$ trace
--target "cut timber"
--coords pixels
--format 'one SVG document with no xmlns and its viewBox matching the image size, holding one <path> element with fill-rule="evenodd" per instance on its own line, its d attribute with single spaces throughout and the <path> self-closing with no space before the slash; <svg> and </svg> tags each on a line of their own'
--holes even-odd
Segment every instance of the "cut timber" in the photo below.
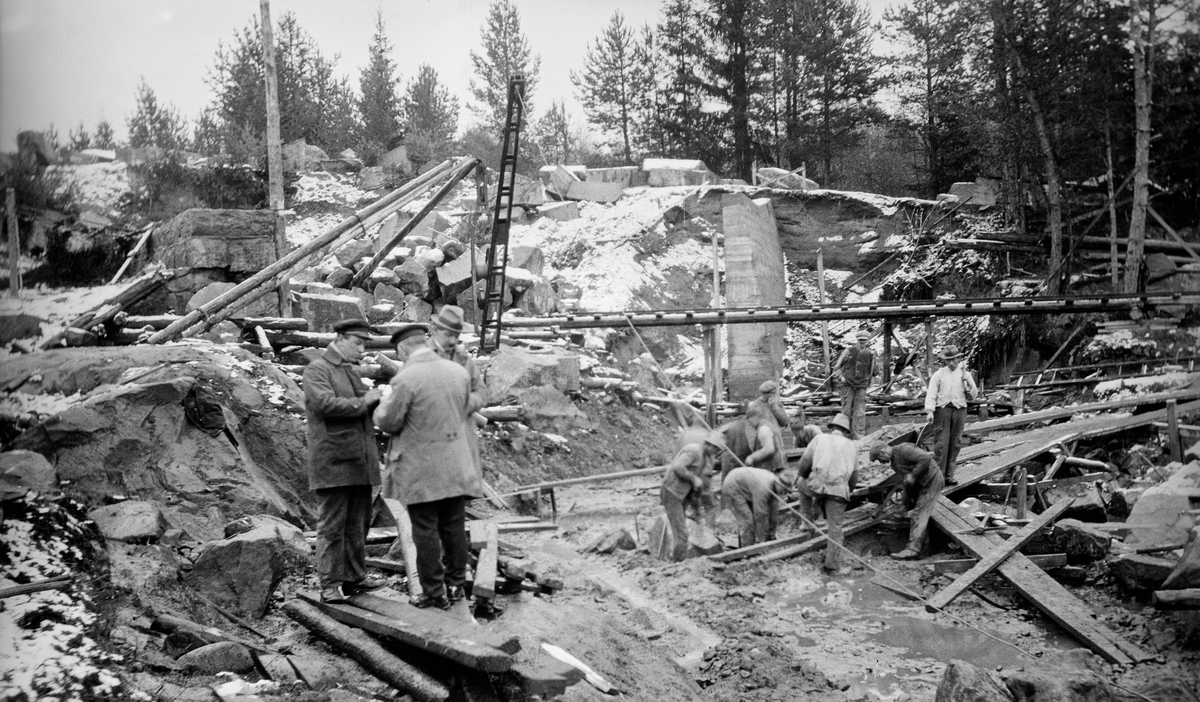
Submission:
<svg viewBox="0 0 1200 702">
<path fill-rule="evenodd" d="M 404 574 L 408 571 L 405 562 L 387 558 L 368 558 L 364 561 L 366 566 L 394 573 Z"/>
<path fill-rule="evenodd" d="M 791 557 L 814 551 L 825 546 L 827 541 L 825 534 L 821 533 L 816 536 L 799 544 L 766 554 L 755 557 L 752 562 L 767 562 Z M 873 504 L 865 517 L 853 522 L 848 521 L 843 527 L 844 538 L 861 532 L 878 524 L 882 520 L 871 515 L 874 510 Z M 851 511 L 847 516 L 855 513 Z"/>
<path fill-rule="evenodd" d="M 1175 590 L 1161 590 L 1153 593 L 1153 603 L 1156 609 L 1200 609 L 1200 587 Z"/>
<path fill-rule="evenodd" d="M 23 584 L 7 587 L 0 589 L 0 599 L 4 599 L 15 596 L 24 595 L 47 590 L 60 590 L 65 588 L 73 582 L 71 576 L 60 576 L 55 578 L 47 579 L 31 583 Z"/>
<path fill-rule="evenodd" d="M 927 565 L 931 565 L 935 574 L 953 574 L 964 573 L 978 563 L 979 559 L 953 559 L 947 560 L 935 561 Z M 1030 555 L 1026 557 L 1033 563 L 1043 569 L 1068 565 L 1067 557 L 1065 553 L 1054 554 Z"/>
<path fill-rule="evenodd" d="M 131 282 L 131 283 L 119 293 L 98 306 L 69 322 L 67 327 L 87 330 L 96 325 L 109 322 L 120 312 L 154 293 L 168 280 L 174 277 L 173 271 L 158 267 Z M 44 342 L 41 347 L 44 350 L 57 346 L 64 338 L 65 332 L 56 335 Z"/>
<path fill-rule="evenodd" d="M 397 531 L 397 539 L 389 551 L 389 555 L 394 555 L 397 550 L 404 563 L 405 572 L 411 574 L 417 573 L 417 552 L 412 533 L 412 527 L 410 517 L 406 507 L 398 500 L 383 497 L 383 501 L 396 523 Z M 417 597 L 423 592 L 418 578 L 412 576 L 408 581 L 408 594 L 413 597 Z"/>
<path fill-rule="evenodd" d="M 1004 542 L 981 557 L 978 563 L 956 579 L 948 586 L 930 597 L 926 603 L 926 610 L 935 611 L 942 609 L 970 587 L 979 579 L 988 574 L 1035 537 L 1038 533 L 1069 508 L 1074 501 L 1068 499 L 1056 503 Z"/>
<path fill-rule="evenodd" d="M 240 644 L 254 651 L 275 652 L 271 649 L 227 633 L 215 627 L 207 627 L 174 614 L 159 614 L 151 625 L 153 630 L 171 633 L 178 631 L 182 631 L 208 643 L 231 642 Z"/>
<path fill-rule="evenodd" d="M 486 527 L 485 545 L 478 557 L 472 594 L 473 598 L 491 600 L 495 595 L 495 585 L 497 574 L 498 540 L 499 530 L 497 524 L 489 523 Z"/>
<path fill-rule="evenodd" d="M 803 544 L 816 539 L 823 540 L 823 536 L 814 537 L 811 532 L 807 532 L 727 551 L 709 556 L 711 561 L 726 563 L 756 556 L 785 548 L 794 544 Z M 857 523 L 861 520 L 870 518 L 874 510 L 874 505 L 857 507 L 847 512 L 844 517 L 846 524 Z"/>
<path fill-rule="evenodd" d="M 299 623 L 331 644 L 339 651 L 348 654 L 380 679 L 423 702 L 441 702 L 450 698 L 450 692 L 443 684 L 389 652 L 373 640 L 328 616 L 307 602 L 292 600 L 284 604 L 284 611 Z"/>
<path fill-rule="evenodd" d="M 966 425 L 963 433 L 975 435 L 997 430 L 1018 428 L 1040 421 L 1049 421 L 1071 417 L 1081 413 L 1101 411 L 1161 403 L 1173 399 L 1177 401 L 1194 400 L 1200 397 L 1200 389 L 1189 389 L 1185 390 L 1130 397 L 1109 401 L 1084 404 L 1075 406 L 1036 411 Z"/>
<path fill-rule="evenodd" d="M 302 593 L 299 597 L 336 621 L 401 642 L 474 669 L 486 672 L 502 672 L 509 669 L 512 661 L 510 655 L 497 647 L 483 642 L 482 632 L 442 611 L 408 606 L 408 612 L 399 611 L 399 606 L 386 616 L 354 606 L 322 603 L 313 593 Z"/>
<path fill-rule="evenodd" d="M 538 483 L 520 487 L 504 494 L 506 496 L 521 494 L 527 492 L 563 486 L 621 479 L 649 475 L 662 474 L 665 470 L 665 466 L 656 466 L 646 468 L 620 472 Z"/>
<path fill-rule="evenodd" d="M 1126 665 L 1151 659 L 1151 655 L 1124 639 L 1097 620 L 1080 601 L 1023 555 L 1017 552 L 999 566 L 999 573 L 1014 586 L 1016 590 L 1050 618 L 1107 661 Z M 932 517 L 935 524 L 968 553 L 980 558 L 1004 541 L 994 534 L 977 535 L 964 533 L 981 525 L 964 509 L 942 496 L 936 504 Z"/>
</svg>

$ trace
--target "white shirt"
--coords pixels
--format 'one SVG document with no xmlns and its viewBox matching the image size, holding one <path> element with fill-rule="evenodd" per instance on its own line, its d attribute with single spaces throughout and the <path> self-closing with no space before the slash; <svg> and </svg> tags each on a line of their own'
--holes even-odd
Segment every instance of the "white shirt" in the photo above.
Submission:
<svg viewBox="0 0 1200 702">
<path fill-rule="evenodd" d="M 957 369 L 951 370 L 950 366 L 944 366 L 936 371 L 930 379 L 925 402 L 925 410 L 930 413 L 937 408 L 950 404 L 958 408 L 967 408 L 967 396 L 974 397 L 978 391 L 977 387 L 970 374 L 963 366 L 959 365 Z"/>
</svg>

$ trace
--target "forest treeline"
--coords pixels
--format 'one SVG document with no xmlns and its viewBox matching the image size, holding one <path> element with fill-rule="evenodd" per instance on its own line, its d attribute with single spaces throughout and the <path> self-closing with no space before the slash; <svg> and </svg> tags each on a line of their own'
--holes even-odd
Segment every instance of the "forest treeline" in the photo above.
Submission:
<svg viewBox="0 0 1200 702">
<path fill-rule="evenodd" d="M 1149 180 L 1165 207 L 1194 222 L 1200 214 L 1200 5 L 1186 0 L 901 0 L 875 22 L 861 0 L 663 0 L 657 24 L 632 27 L 616 12 L 581 52 L 571 76 L 583 116 L 569 114 L 561 98 L 543 103 L 538 88 L 539 56 L 522 31 L 519 10 L 512 0 L 494 0 L 470 57 L 473 76 L 469 96 L 452 95 L 430 66 L 397 66 L 382 15 L 377 15 L 368 62 L 352 80 L 288 12 L 277 20 L 274 36 L 284 142 L 302 138 L 334 154 L 351 147 L 368 164 L 401 142 L 417 163 L 464 151 L 495 162 L 509 74 L 527 77 L 527 123 L 522 158 L 526 170 L 555 161 L 614 166 L 652 157 L 699 158 L 724 177 L 749 179 L 754 165 L 800 169 L 824 187 L 931 197 L 958 181 L 990 176 L 1018 189 L 1018 197 L 1050 207 L 1071 183 L 1121 184 L 1135 168 L 1137 123 L 1134 77 L 1139 60 L 1152 86 Z M 187 119 L 143 82 L 138 88 L 136 112 L 127 118 L 130 146 L 156 145 L 259 162 L 266 154 L 261 31 L 256 18 L 216 48 L 208 79 L 213 99 L 203 113 Z M 112 127 L 102 122 L 90 134 L 83 125 L 69 132 L 70 147 L 112 146 Z"/>
</svg>

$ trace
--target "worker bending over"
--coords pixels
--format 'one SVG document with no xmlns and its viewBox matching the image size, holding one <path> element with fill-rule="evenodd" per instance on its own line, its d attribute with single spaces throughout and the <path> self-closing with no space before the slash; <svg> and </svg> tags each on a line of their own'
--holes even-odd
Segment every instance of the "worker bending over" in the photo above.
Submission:
<svg viewBox="0 0 1200 702">
<path fill-rule="evenodd" d="M 812 520 L 820 510 L 826 519 L 827 541 L 823 567 L 826 573 L 839 576 L 848 572 L 841 567 L 841 550 L 844 539 L 843 520 L 850 493 L 858 483 L 857 448 L 850 436 L 852 431 L 849 418 L 840 412 L 827 424 L 831 432 L 817 435 L 808 445 L 798 464 L 797 488 L 801 495 L 802 512 Z"/>
<path fill-rule="evenodd" d="M 723 503 L 728 505 L 738 521 L 739 547 L 745 547 L 775 539 L 779 506 L 785 501 L 788 489 L 781 472 L 750 466 L 744 466 L 733 469 L 722 482 Z"/>
<path fill-rule="evenodd" d="M 690 441 L 681 448 L 666 469 L 659 496 L 674 537 L 672 561 L 684 560 L 689 543 L 686 513 L 689 509 L 696 515 L 697 522 L 707 522 L 712 500 L 710 484 L 714 460 L 726 447 L 720 432 L 709 432 L 702 441 Z"/>
<path fill-rule="evenodd" d="M 918 558 L 925 544 L 929 521 L 938 497 L 945 485 L 943 474 L 930 453 L 911 443 L 902 443 L 894 447 L 884 444 L 875 445 L 870 452 L 871 460 L 890 464 L 893 471 L 902 477 L 906 506 L 910 520 L 909 541 L 904 549 L 891 556 L 902 560 Z"/>
</svg>

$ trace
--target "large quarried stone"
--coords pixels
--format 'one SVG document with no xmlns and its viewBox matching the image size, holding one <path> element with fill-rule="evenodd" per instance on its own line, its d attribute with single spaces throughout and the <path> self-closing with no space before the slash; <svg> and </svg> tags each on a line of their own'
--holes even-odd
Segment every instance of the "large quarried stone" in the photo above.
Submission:
<svg viewBox="0 0 1200 702">
<path fill-rule="evenodd" d="M 1145 592 L 1159 589 L 1170 575 L 1175 566 L 1176 561 L 1144 554 L 1122 554 L 1110 558 L 1108 562 L 1110 572 L 1125 590 L 1136 592 Z"/>
<path fill-rule="evenodd" d="M 407 322 L 411 322 L 426 323 L 430 321 L 432 314 L 432 305 L 418 297 L 410 294 L 405 296 L 403 300 L 402 307 L 396 316 L 400 321 Z"/>
<path fill-rule="evenodd" d="M 88 513 L 88 518 L 95 522 L 102 535 L 106 538 L 121 541 L 142 543 L 154 541 L 162 534 L 164 526 L 163 515 L 155 502 L 135 500 L 123 502 L 95 509 Z"/>
<path fill-rule="evenodd" d="M 946 668 L 936 692 L 935 702 L 1012 702 L 1013 698 L 1004 685 L 992 676 L 989 672 L 961 660 L 951 660 Z"/>
<path fill-rule="evenodd" d="M 622 167 L 598 168 L 590 168 L 587 173 L 587 181 L 594 182 L 615 183 L 627 188 L 645 185 L 646 181 L 645 175 L 638 166 L 626 166 Z"/>
<path fill-rule="evenodd" d="M 360 299 L 356 296 L 350 295 L 324 295 L 304 293 L 295 294 L 300 301 L 301 314 L 309 322 L 309 331 L 318 332 L 332 332 L 334 324 L 342 320 L 355 318 L 360 319 L 366 318 Z"/>
<path fill-rule="evenodd" d="M 508 264 L 526 270 L 535 275 L 541 275 L 545 265 L 545 255 L 542 249 L 536 246 L 521 245 L 512 247 L 509 253 Z"/>
<path fill-rule="evenodd" d="M 471 287 L 472 281 L 472 268 L 470 259 L 462 256 L 436 269 L 436 275 L 442 290 L 442 296 L 447 299 L 454 299 L 463 291 Z"/>
<path fill-rule="evenodd" d="M 551 283 L 541 276 L 535 276 L 532 285 L 521 293 L 516 305 L 530 315 L 537 316 L 552 314 L 557 311 L 559 299 Z"/>
<path fill-rule="evenodd" d="M 793 173 L 780 168 L 767 167 L 758 169 L 758 183 L 762 186 L 779 189 L 812 190 L 818 189 L 819 185 L 814 181 L 797 173 Z"/>
<path fill-rule="evenodd" d="M 198 290 L 188 298 L 185 307 L 186 312 L 193 311 L 224 294 L 235 287 L 236 283 L 224 282 L 214 282 L 206 285 Z M 242 309 L 238 314 L 242 316 L 256 316 L 263 317 L 274 316 L 278 314 L 278 294 L 273 292 L 262 296 Z"/>
<path fill-rule="evenodd" d="M 579 208 L 577 203 L 573 202 L 561 202 L 557 203 L 552 203 L 541 206 L 538 210 L 539 215 L 551 219 L 558 221 L 568 221 L 580 218 Z"/>
<path fill-rule="evenodd" d="M 1184 542 L 1193 523 L 1189 510 L 1193 509 L 1191 497 L 1195 489 L 1200 488 L 1200 462 L 1193 462 L 1179 468 L 1165 482 L 1146 489 L 1132 509 L 1127 522 L 1139 525 L 1127 539 L 1127 543 L 1142 546 L 1153 546 Z"/>
<path fill-rule="evenodd" d="M 528 426 L 534 430 L 559 434 L 565 434 L 581 419 L 586 418 L 565 394 L 555 388 L 545 385 L 519 389 L 514 392 L 524 412 Z"/>
<path fill-rule="evenodd" d="M 1054 526 L 1050 537 L 1056 548 L 1067 554 L 1069 561 L 1074 564 L 1087 563 L 1105 558 L 1111 546 L 1112 537 L 1107 533 L 1074 519 L 1065 519 L 1057 522 Z"/>
<path fill-rule="evenodd" d="M 407 294 L 414 294 L 420 297 L 428 295 L 430 286 L 429 269 L 419 261 L 415 259 L 410 259 L 393 269 L 398 277 L 396 287 Z"/>
<path fill-rule="evenodd" d="M 786 285 L 782 249 L 771 202 L 767 200 L 752 200 L 743 194 L 728 194 L 721 199 L 725 238 L 725 260 L 727 271 L 727 304 L 731 307 L 771 307 L 785 304 Z M 782 323 L 727 325 L 729 364 L 728 383 L 730 399 L 745 400 L 757 397 L 759 385 L 766 379 L 781 377 L 783 370 L 786 324 Z"/>
<path fill-rule="evenodd" d="M 509 346 L 502 346 L 494 353 L 485 373 L 485 381 L 491 397 L 500 398 L 507 396 L 515 389 L 545 385 L 549 385 L 563 392 L 578 392 L 580 385 L 579 357 L 557 349 L 536 353 L 532 351 Z"/>
<path fill-rule="evenodd" d="M 241 644 L 225 641 L 202 646 L 184 654 L 176 660 L 183 670 L 210 675 L 214 675 L 221 672 L 244 673 L 254 670 L 254 663 L 250 650 Z"/>
<path fill-rule="evenodd" d="M 43 491 L 57 489 L 57 471 L 44 456 L 36 452 L 23 450 L 0 452 L 0 498 L 6 499 L 23 495 L 29 491 Z"/>
<path fill-rule="evenodd" d="M 235 210 L 189 209 L 154 230 L 152 238 L 156 258 L 170 268 L 218 268 L 234 273 L 246 273 L 261 270 L 277 259 L 276 241 L 284 226 L 283 219 L 271 210 Z"/>
<path fill-rule="evenodd" d="M 543 184 L 540 180 L 535 180 L 517 174 L 514 184 L 512 203 L 515 205 L 526 205 L 531 206 L 540 205 L 546 202 L 546 196 Z"/>
<path fill-rule="evenodd" d="M 392 284 L 381 283 L 376 285 L 373 291 L 375 304 L 382 304 L 389 303 L 397 305 L 403 303 L 405 294 Z"/>
<path fill-rule="evenodd" d="M 309 555 L 309 549 L 305 546 L 302 531 L 280 520 L 262 519 L 253 529 L 230 538 L 206 543 L 186 579 L 191 586 L 218 604 L 247 617 L 261 617 L 270 601 L 274 589 L 286 573 L 289 563 L 302 563 Z"/>
<path fill-rule="evenodd" d="M 594 182 L 590 181 L 579 181 L 570 183 L 565 196 L 569 199 L 608 203 L 616 202 L 623 195 L 624 189 L 620 183 Z"/>
</svg>

